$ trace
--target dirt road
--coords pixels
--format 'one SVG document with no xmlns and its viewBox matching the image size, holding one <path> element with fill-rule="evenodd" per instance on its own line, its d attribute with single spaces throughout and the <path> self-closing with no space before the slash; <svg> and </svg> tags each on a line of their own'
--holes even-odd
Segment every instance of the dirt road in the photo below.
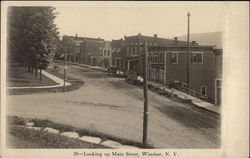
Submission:
<svg viewBox="0 0 250 158">
<path fill-rule="evenodd" d="M 85 85 L 78 90 L 64 93 L 14 96 L 8 96 L 7 101 L 8 115 L 15 116 L 48 119 L 59 123 L 68 124 L 80 128 L 87 128 L 94 131 L 98 131 L 118 137 L 142 142 L 143 108 L 143 89 L 132 85 L 125 82 L 123 78 L 116 78 L 108 76 L 105 72 L 100 72 L 96 70 L 74 66 L 69 66 L 68 72 L 70 76 L 80 78 L 85 81 Z M 157 148 L 216 148 L 220 146 L 220 119 L 218 115 L 187 105 L 175 102 L 161 96 L 153 92 L 149 92 L 149 109 L 148 142 Z"/>
</svg>

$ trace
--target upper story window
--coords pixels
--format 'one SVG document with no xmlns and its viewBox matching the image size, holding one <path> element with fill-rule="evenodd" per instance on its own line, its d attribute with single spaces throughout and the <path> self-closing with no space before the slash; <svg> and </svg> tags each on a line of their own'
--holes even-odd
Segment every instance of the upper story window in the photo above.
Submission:
<svg viewBox="0 0 250 158">
<path fill-rule="evenodd" d="M 137 48 L 138 47 L 135 47 L 134 52 L 135 55 L 138 55 Z"/>
<path fill-rule="evenodd" d="M 160 52 L 159 57 L 159 63 L 164 63 L 165 59 L 164 52 Z"/>
<path fill-rule="evenodd" d="M 129 47 L 127 47 L 127 55 L 129 55 Z"/>
<path fill-rule="evenodd" d="M 151 58 L 151 63 L 158 63 L 158 58 L 159 60 L 158 55 L 152 55 Z"/>
<path fill-rule="evenodd" d="M 106 56 L 106 50 L 104 50 L 104 56 Z"/>
<path fill-rule="evenodd" d="M 135 45 L 137 45 L 137 42 L 135 42 Z"/>
<path fill-rule="evenodd" d="M 110 56 L 110 52 L 111 51 L 107 50 L 107 56 Z"/>
<path fill-rule="evenodd" d="M 131 42 L 131 45 L 133 45 L 133 42 Z"/>
<path fill-rule="evenodd" d="M 194 64 L 203 64 L 203 52 L 192 52 L 191 58 L 191 62 Z"/>
<path fill-rule="evenodd" d="M 178 52 L 171 52 L 171 63 L 174 64 L 178 64 Z"/>
<path fill-rule="evenodd" d="M 132 46 L 130 49 L 130 55 L 134 55 L 133 48 Z"/>
</svg>

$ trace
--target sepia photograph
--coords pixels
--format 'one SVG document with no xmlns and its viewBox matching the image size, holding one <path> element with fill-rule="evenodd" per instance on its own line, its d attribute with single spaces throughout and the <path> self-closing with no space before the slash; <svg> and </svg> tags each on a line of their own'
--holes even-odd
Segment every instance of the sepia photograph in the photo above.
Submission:
<svg viewBox="0 0 250 158">
<path fill-rule="evenodd" d="M 28 157 L 28 150 L 44 149 L 50 153 L 51 149 L 69 151 L 64 157 L 168 157 L 185 157 L 181 149 L 205 151 L 213 151 L 209 157 L 224 157 L 225 138 L 229 138 L 227 122 L 232 115 L 226 109 L 227 103 L 230 74 L 229 70 L 228 47 L 233 46 L 226 43 L 228 39 L 228 15 L 231 3 L 227 2 L 116 2 L 107 1 L 70 3 L 66 2 L 48 2 L 32 2 L 6 3 L 3 14 L 1 24 L 2 33 L 1 54 L 1 152 L 6 150 L 6 157 L 19 157 L 12 155 L 16 149 L 21 149 L 22 157 Z M 242 101 L 243 110 L 249 108 L 244 103 L 245 97 Z M 42 150 L 38 150 L 40 154 L 35 156 L 42 157 Z M 248 56 L 250 52 L 245 52 L 241 54 Z M 242 3 L 241 8 L 249 3 Z"/>
</svg>

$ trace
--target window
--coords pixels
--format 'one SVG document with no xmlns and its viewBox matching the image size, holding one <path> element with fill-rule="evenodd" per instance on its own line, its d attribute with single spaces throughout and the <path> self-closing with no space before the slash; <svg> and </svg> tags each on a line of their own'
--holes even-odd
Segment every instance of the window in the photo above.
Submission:
<svg viewBox="0 0 250 158">
<path fill-rule="evenodd" d="M 205 86 L 201 86 L 201 95 L 203 96 L 207 96 L 207 87 Z"/>
<path fill-rule="evenodd" d="M 132 56 L 134 52 L 133 53 L 133 48 L 131 46 L 130 50 L 131 48 L 130 53 Z"/>
<path fill-rule="evenodd" d="M 137 47 L 135 47 L 135 53 L 134 51 L 135 55 L 138 55 L 137 51 Z"/>
<path fill-rule="evenodd" d="M 137 42 L 135 42 L 135 45 L 137 45 Z"/>
<path fill-rule="evenodd" d="M 127 55 L 129 55 L 129 47 L 127 47 Z"/>
<path fill-rule="evenodd" d="M 152 55 L 151 60 L 152 63 L 158 63 L 158 58 L 159 60 L 158 55 Z"/>
<path fill-rule="evenodd" d="M 221 80 L 217 79 L 216 80 L 216 87 L 221 88 Z"/>
<path fill-rule="evenodd" d="M 165 59 L 164 58 L 164 52 L 160 52 L 159 57 L 159 63 L 164 63 Z"/>
<path fill-rule="evenodd" d="M 191 60 L 193 64 L 202 64 L 203 62 L 203 53 L 201 52 L 192 52 L 192 54 L 191 58 L 192 56 Z"/>
<path fill-rule="evenodd" d="M 106 56 L 106 50 L 104 50 L 104 56 Z"/>
<path fill-rule="evenodd" d="M 110 52 L 111 51 L 107 50 L 107 56 L 110 56 Z"/>
<path fill-rule="evenodd" d="M 178 64 L 178 52 L 172 52 L 171 55 L 171 63 L 174 64 Z"/>
<path fill-rule="evenodd" d="M 131 45 L 133 45 L 133 42 L 131 42 Z"/>
</svg>

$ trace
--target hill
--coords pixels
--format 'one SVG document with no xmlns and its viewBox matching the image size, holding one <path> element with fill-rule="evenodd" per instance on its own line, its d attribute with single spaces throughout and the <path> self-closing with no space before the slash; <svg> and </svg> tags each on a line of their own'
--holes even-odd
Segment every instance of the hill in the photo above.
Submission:
<svg viewBox="0 0 250 158">
<path fill-rule="evenodd" d="M 223 43 L 222 40 L 222 32 L 208 32 L 204 33 L 200 33 L 190 34 L 190 41 L 195 41 L 201 45 L 214 45 L 218 48 L 222 48 Z M 182 35 L 184 36 L 179 36 L 178 38 L 179 40 L 183 40 L 186 41 L 187 39 L 187 35 Z"/>
</svg>

